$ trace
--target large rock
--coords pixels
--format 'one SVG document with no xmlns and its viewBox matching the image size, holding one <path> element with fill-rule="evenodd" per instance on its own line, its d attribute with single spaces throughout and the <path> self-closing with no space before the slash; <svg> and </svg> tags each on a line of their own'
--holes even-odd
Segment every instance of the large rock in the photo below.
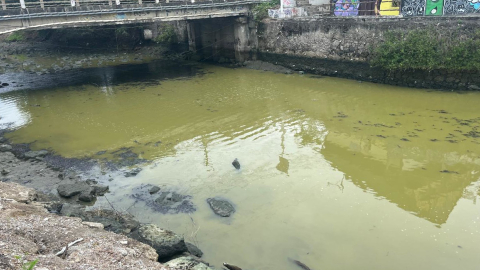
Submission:
<svg viewBox="0 0 480 270">
<path fill-rule="evenodd" d="M 216 214 L 223 217 L 229 217 L 231 214 L 235 212 L 235 209 L 231 203 L 223 199 L 209 198 L 207 201 L 211 208 L 214 212 Z"/>
<path fill-rule="evenodd" d="M 79 194 L 82 193 L 86 194 L 92 192 L 93 188 L 88 185 L 87 183 L 83 182 L 67 182 L 69 183 L 65 183 L 58 185 L 57 190 L 60 196 L 68 198 Z"/>
<path fill-rule="evenodd" d="M 191 256 L 184 256 L 169 261 L 165 263 L 165 265 L 174 269 L 193 270 L 212 270 L 214 269 L 210 267 L 204 263 L 195 258 Z"/>
<path fill-rule="evenodd" d="M 153 224 L 145 224 L 140 226 L 140 227 L 136 233 L 131 235 L 133 238 L 141 242 L 148 244 L 154 248 L 159 256 L 159 260 L 161 261 L 183 253 L 184 252 L 188 251 L 188 250 L 183 238 L 177 235 L 171 231 L 162 229 Z"/>
<path fill-rule="evenodd" d="M 77 217 L 81 217 L 85 209 L 83 206 L 74 204 L 64 203 L 61 208 L 60 213 L 60 214 L 64 216 Z"/>
<path fill-rule="evenodd" d="M 38 151 L 30 151 L 25 153 L 24 156 L 25 159 L 31 159 L 40 158 L 46 156 L 49 152 L 45 150 L 42 150 Z"/>
<path fill-rule="evenodd" d="M 0 152 L 4 152 L 11 151 L 13 149 L 11 145 L 5 144 L 1 144 L 0 147 Z"/>
</svg>

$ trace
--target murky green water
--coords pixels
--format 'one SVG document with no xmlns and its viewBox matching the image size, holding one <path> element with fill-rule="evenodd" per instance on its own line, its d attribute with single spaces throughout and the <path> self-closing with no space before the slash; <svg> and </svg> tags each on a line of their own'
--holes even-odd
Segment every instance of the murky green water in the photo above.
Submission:
<svg viewBox="0 0 480 270">
<path fill-rule="evenodd" d="M 247 269 L 300 269 L 287 259 L 296 259 L 315 269 L 480 269 L 480 209 L 478 205 L 480 182 L 479 135 L 476 131 L 480 124 L 480 93 L 433 92 L 329 78 L 276 74 L 251 70 L 204 66 L 202 74 L 194 75 L 193 66 L 160 80 L 154 77 L 112 81 L 106 74 L 101 82 L 41 90 L 9 92 L 0 95 L 0 124 L 12 122 L 21 128 L 7 136 L 16 143 L 33 142 L 33 148 L 49 148 L 66 157 L 96 156 L 97 152 L 108 151 L 99 157 L 113 158 L 111 152 L 127 146 L 141 158 L 151 161 L 142 165 L 143 171 L 135 178 L 112 174 L 110 200 L 120 209 L 127 210 L 144 222 L 152 222 L 184 235 L 187 240 L 196 242 L 205 253 L 205 259 L 218 267 L 223 260 Z M 159 214 L 128 196 L 140 184 L 153 184 L 191 196 L 198 211 L 190 214 Z M 216 196 L 227 198 L 235 204 L 236 212 L 230 219 L 214 216 L 205 200 Z M 241 161 L 242 169 L 236 172 L 231 163 L 235 157 Z M 163 73 L 162 69 L 151 69 L 150 72 Z M 96 205 L 107 205 L 101 198 Z"/>
</svg>

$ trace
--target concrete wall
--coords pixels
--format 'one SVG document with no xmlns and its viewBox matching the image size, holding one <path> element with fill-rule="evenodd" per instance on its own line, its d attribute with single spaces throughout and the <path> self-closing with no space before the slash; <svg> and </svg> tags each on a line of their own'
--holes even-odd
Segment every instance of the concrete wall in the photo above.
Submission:
<svg viewBox="0 0 480 270">
<path fill-rule="evenodd" d="M 480 78 L 478 72 L 462 72 L 457 74 L 446 70 L 437 70 L 431 71 L 413 70 L 401 72 L 391 72 L 371 67 L 368 62 L 372 46 L 381 41 L 388 30 L 403 31 L 431 27 L 440 28 L 447 36 L 452 33 L 468 36 L 480 28 L 480 17 L 464 17 L 460 19 L 451 17 L 380 18 L 358 17 L 329 17 L 316 19 L 274 20 L 266 21 L 259 26 L 259 59 L 287 66 L 296 70 L 303 70 L 318 74 L 351 78 L 361 80 L 416 87 L 452 89 L 480 89 Z"/>
<path fill-rule="evenodd" d="M 256 26 L 246 17 L 232 17 L 228 18 L 223 18 L 196 20 L 188 21 L 188 39 L 191 51 L 195 53 L 199 60 L 220 62 L 231 61 L 243 62 L 249 59 L 254 59 L 257 45 L 256 32 L 255 34 Z"/>
</svg>

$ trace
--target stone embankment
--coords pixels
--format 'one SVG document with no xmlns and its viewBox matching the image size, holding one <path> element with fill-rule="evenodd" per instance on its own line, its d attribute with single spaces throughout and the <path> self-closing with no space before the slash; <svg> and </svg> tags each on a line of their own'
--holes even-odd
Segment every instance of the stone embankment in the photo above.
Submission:
<svg viewBox="0 0 480 270">
<path fill-rule="evenodd" d="M 441 36 L 451 40 L 467 40 L 477 38 L 480 21 L 480 17 L 426 17 L 404 18 L 366 17 L 326 17 L 322 18 L 302 18 L 279 20 L 265 20 L 258 25 L 258 59 L 264 61 L 284 66 L 297 71 L 303 71 L 314 74 L 347 78 L 357 80 L 412 87 L 454 90 L 480 90 L 480 77 L 476 70 L 449 70 L 444 68 L 424 69 L 407 69 L 389 70 L 371 65 L 373 48 L 384 41 L 387 33 L 404 33 L 421 29 L 433 29 L 441 31 Z"/>
</svg>

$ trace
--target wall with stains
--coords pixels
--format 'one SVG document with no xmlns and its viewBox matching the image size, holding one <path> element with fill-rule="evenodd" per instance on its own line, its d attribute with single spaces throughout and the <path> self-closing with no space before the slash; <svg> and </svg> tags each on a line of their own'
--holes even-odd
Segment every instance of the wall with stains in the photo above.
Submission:
<svg viewBox="0 0 480 270">
<path fill-rule="evenodd" d="M 302 70 L 317 74 L 350 78 L 365 81 L 370 81 L 416 87 L 474 90 L 480 90 L 480 77 L 477 72 L 465 72 L 457 73 L 447 70 L 435 70 L 431 71 L 419 70 L 411 70 L 400 72 L 393 72 L 371 67 L 369 63 L 373 46 L 383 41 L 386 31 L 407 31 L 432 27 L 442 29 L 444 35 L 456 34 L 465 37 L 472 36 L 478 31 L 480 24 L 480 17 L 464 17 L 460 20 L 456 17 L 428 17 L 388 18 L 371 16 L 373 17 L 329 17 L 315 19 L 309 18 L 301 18 L 286 20 L 273 20 L 265 21 L 259 25 L 258 34 L 258 59 L 286 66 L 295 70 Z"/>
</svg>

